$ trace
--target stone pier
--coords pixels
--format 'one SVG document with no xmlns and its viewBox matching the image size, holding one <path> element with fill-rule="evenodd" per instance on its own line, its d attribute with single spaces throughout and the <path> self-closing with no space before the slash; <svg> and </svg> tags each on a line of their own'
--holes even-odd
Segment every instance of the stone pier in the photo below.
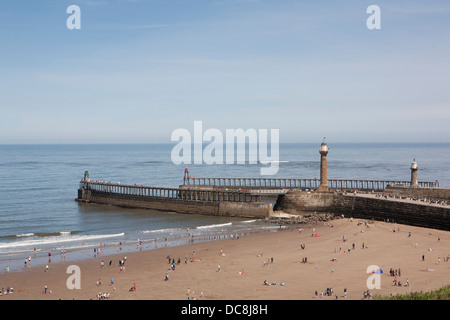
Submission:
<svg viewBox="0 0 450 320">
<path fill-rule="evenodd" d="M 143 186 L 114 184 L 101 182 L 93 182 L 81 181 L 77 198 L 77 202 L 111 205 L 122 207 L 147 209 L 176 212 L 180 213 L 213 215 L 243 217 L 254 218 L 262 218 L 269 217 L 273 212 L 272 204 L 261 202 L 261 196 L 243 192 L 233 192 L 168 188 Z"/>
</svg>

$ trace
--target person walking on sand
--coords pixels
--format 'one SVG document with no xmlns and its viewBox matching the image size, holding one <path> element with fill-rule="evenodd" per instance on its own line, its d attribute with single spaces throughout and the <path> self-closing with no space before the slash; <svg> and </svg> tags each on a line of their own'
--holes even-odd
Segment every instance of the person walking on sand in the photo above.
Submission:
<svg viewBox="0 0 450 320">
<path fill-rule="evenodd" d="M 220 265 L 218 265 L 218 268 L 217 272 L 220 272 Z"/>
</svg>

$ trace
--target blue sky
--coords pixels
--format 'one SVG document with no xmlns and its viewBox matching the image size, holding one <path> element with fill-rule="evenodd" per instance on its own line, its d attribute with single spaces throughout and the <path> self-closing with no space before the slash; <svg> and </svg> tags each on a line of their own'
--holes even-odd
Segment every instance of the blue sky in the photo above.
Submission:
<svg viewBox="0 0 450 320">
<path fill-rule="evenodd" d="M 178 128 L 193 130 L 193 121 L 202 120 L 204 128 L 280 129 L 280 142 L 320 142 L 325 135 L 330 142 L 450 142 L 450 3 L 446 1 L 362 1 L 216 0 L 5 0 L 0 2 L 0 144 L 21 143 L 169 143 L 172 131 Z M 68 30 L 66 8 L 73 3 L 81 8 L 81 30 Z M 381 8 L 381 30 L 368 30 L 366 8 L 374 3 Z"/>
</svg>

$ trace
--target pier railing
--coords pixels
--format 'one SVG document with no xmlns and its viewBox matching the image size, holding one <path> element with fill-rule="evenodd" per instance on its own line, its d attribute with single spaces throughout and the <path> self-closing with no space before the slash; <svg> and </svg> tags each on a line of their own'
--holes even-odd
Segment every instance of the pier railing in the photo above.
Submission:
<svg viewBox="0 0 450 320">
<path fill-rule="evenodd" d="M 261 188 L 261 189 L 272 188 L 318 188 L 320 184 L 320 179 L 314 178 L 307 179 L 289 178 L 258 178 L 214 177 L 189 177 L 184 180 L 184 185 L 199 186 L 232 187 Z M 393 180 L 371 180 L 349 179 L 328 179 L 328 188 L 338 189 L 383 190 L 389 185 L 394 185 L 411 186 L 411 181 Z M 419 187 L 439 187 L 439 183 L 437 182 L 418 182 Z"/>
<path fill-rule="evenodd" d="M 117 183 L 101 182 L 96 181 L 94 182 L 81 180 L 78 188 L 106 194 L 113 194 L 129 196 L 137 196 L 149 198 L 168 199 L 174 199 L 194 201 L 223 201 L 246 202 L 257 202 L 261 201 L 261 196 L 246 192 L 234 191 L 224 191 L 202 190 L 191 188 L 180 188 L 158 187 L 131 185 L 125 185 Z"/>
</svg>

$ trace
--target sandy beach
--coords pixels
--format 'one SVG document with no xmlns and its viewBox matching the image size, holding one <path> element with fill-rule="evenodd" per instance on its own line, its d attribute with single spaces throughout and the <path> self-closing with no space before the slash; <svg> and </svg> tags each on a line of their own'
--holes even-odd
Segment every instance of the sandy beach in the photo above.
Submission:
<svg viewBox="0 0 450 320">
<path fill-rule="evenodd" d="M 374 274 L 366 273 L 369 266 L 376 265 L 384 272 L 379 275 L 381 289 L 370 289 L 372 296 L 434 290 L 450 284 L 450 262 L 446 259 L 450 254 L 450 232 L 382 222 L 368 222 L 364 220 L 343 218 L 289 229 L 282 231 L 251 235 L 239 238 L 140 251 L 137 247 L 135 252 L 103 256 L 77 261 L 50 263 L 47 271 L 42 265 L 23 268 L 19 271 L 3 272 L 0 276 L 0 287 L 5 292 L 8 287 L 13 289 L 13 293 L 1 295 L 0 300 L 81 300 L 98 299 L 98 293 L 107 293 L 109 300 L 185 300 L 190 299 L 213 300 L 282 300 L 337 299 L 358 300 L 363 299 L 363 293 L 368 290 L 367 279 Z M 71 264 L 80 267 L 80 289 L 69 289 L 66 282 L 72 274 L 66 271 Z M 168 255 L 175 260 L 175 271 L 169 263 Z M 397 269 L 397 276 L 390 275 L 390 268 Z M 330 297 L 326 295 L 327 288 L 332 288 L 333 293 Z M 122 269 L 118 262 L 127 257 Z M 394 279 L 401 282 L 401 286 L 394 285 Z M 129 291 L 134 285 L 137 290 Z M 164 280 L 167 273 L 169 280 Z"/>
</svg>

